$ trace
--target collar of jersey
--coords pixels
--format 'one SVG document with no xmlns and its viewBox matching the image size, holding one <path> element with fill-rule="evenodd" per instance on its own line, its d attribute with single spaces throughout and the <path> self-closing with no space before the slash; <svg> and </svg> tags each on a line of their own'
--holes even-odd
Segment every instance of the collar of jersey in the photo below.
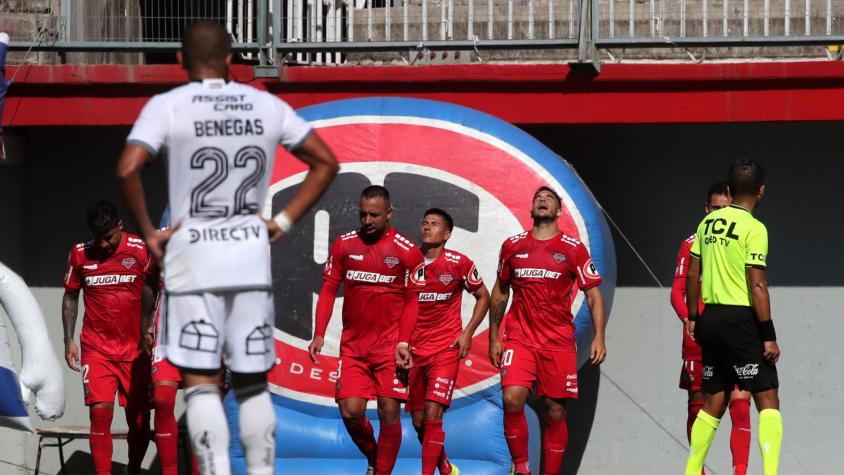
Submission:
<svg viewBox="0 0 844 475">
<path fill-rule="evenodd" d="M 752 214 L 751 211 L 745 208 L 738 205 L 732 204 L 730 204 L 729 207 L 735 208 Z"/>
<path fill-rule="evenodd" d="M 219 85 L 221 89 L 227 84 L 224 78 L 209 78 L 208 79 L 204 79 L 200 82 L 203 87 L 211 88 L 212 86 Z"/>
</svg>

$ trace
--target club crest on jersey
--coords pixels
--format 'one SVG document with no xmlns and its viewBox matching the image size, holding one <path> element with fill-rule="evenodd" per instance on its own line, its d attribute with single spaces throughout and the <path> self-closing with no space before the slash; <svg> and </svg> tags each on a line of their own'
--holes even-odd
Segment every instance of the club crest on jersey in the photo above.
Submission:
<svg viewBox="0 0 844 475">
<path fill-rule="evenodd" d="M 129 269 L 137 263 L 137 260 L 133 257 L 129 257 L 122 259 L 121 264 L 124 268 Z"/>
<path fill-rule="evenodd" d="M 439 280 L 443 285 L 447 285 L 453 281 L 453 276 L 449 274 L 442 274 L 439 276 Z"/>
<path fill-rule="evenodd" d="M 397 257 L 393 256 L 388 256 L 384 258 L 384 262 L 387 267 L 391 269 L 395 267 L 400 261 Z"/>
<path fill-rule="evenodd" d="M 567 257 L 563 254 L 558 252 L 555 252 L 552 257 L 557 264 L 560 264 L 566 261 Z"/>
</svg>

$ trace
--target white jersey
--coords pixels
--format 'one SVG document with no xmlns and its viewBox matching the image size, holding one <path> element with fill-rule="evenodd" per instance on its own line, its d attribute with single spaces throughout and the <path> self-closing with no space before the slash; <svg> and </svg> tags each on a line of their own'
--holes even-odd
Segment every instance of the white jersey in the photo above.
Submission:
<svg viewBox="0 0 844 475">
<path fill-rule="evenodd" d="M 281 145 L 290 150 L 297 148 L 311 132 L 311 127 L 284 102 L 271 94 L 245 85 L 215 79 L 190 83 L 154 97 L 146 104 L 127 139 L 128 143 L 142 146 L 154 156 L 165 150 L 168 161 L 168 187 L 171 218 L 175 231 L 167 246 L 164 263 L 164 278 L 167 291 L 172 294 L 241 289 L 265 289 L 271 286 L 270 253 L 266 225 L 258 215 L 265 201 L 277 147 Z"/>
</svg>

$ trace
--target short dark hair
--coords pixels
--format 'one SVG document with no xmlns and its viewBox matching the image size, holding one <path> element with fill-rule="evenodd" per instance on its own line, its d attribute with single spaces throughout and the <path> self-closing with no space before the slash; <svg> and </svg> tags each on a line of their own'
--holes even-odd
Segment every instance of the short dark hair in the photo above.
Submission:
<svg viewBox="0 0 844 475">
<path fill-rule="evenodd" d="M 720 181 L 711 185 L 706 196 L 706 202 L 708 203 L 710 199 L 713 195 L 719 195 L 730 196 L 729 185 L 726 181 Z"/>
<path fill-rule="evenodd" d="M 202 66 L 217 68 L 223 67 L 227 56 L 231 53 L 232 40 L 230 35 L 220 23 L 204 20 L 189 24 L 183 32 L 181 50 L 184 57 L 184 67 L 189 70 Z"/>
<path fill-rule="evenodd" d="M 361 198 L 366 199 L 371 199 L 379 197 L 383 198 L 389 205 L 390 201 L 390 194 L 388 190 L 384 187 L 379 185 L 370 185 L 363 189 L 361 193 Z"/>
<path fill-rule="evenodd" d="M 442 217 L 446 224 L 448 231 L 452 231 L 454 224 L 453 218 L 447 212 L 442 209 L 438 208 L 431 208 L 426 210 L 423 216 L 436 215 Z"/>
<path fill-rule="evenodd" d="M 729 175 L 729 186 L 732 196 L 751 196 L 756 194 L 764 183 L 764 171 L 762 167 L 758 162 L 748 159 L 740 159 L 733 163 L 730 168 Z"/>
<path fill-rule="evenodd" d="M 89 229 L 95 237 L 103 236 L 110 230 L 117 226 L 121 221 L 116 208 L 111 201 L 101 200 L 86 210 L 87 222 Z"/>
<path fill-rule="evenodd" d="M 561 199 L 561 198 L 557 192 L 548 186 L 545 185 L 538 187 L 533 196 L 535 198 L 540 192 L 545 191 L 546 191 L 552 194 L 555 198 L 557 202 L 559 208 L 562 208 Z"/>
</svg>

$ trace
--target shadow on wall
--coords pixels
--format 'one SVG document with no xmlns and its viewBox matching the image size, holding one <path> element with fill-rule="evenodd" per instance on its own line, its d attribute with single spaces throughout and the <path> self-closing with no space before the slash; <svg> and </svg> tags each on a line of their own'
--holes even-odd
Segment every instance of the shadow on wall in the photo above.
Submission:
<svg viewBox="0 0 844 475">
<path fill-rule="evenodd" d="M 575 400 L 569 400 L 567 404 L 568 417 L 569 442 L 565 455 L 563 466 L 560 475 L 573 475 L 577 474 L 589 440 L 597 404 L 600 381 L 600 369 L 587 362 L 578 372 L 579 397 Z M 532 396 L 528 403 L 540 417 L 544 411 L 543 405 L 540 399 Z"/>
</svg>

